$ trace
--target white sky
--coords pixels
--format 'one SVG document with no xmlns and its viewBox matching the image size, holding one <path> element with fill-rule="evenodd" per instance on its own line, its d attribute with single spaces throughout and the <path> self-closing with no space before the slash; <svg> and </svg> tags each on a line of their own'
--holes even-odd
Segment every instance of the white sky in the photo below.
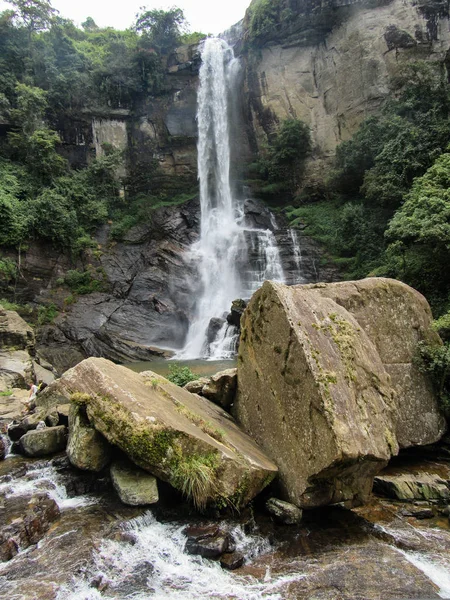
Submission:
<svg viewBox="0 0 450 600">
<path fill-rule="evenodd" d="M 148 9 L 167 9 L 175 6 L 182 9 L 192 31 L 217 34 L 225 30 L 243 18 L 250 0 L 176 0 L 170 1 L 156 0 L 51 0 L 52 6 L 59 11 L 62 17 L 72 19 L 78 26 L 85 20 L 87 16 L 91 16 L 99 27 L 111 26 L 117 29 L 125 29 L 131 26 L 137 13 L 142 6 Z M 12 8 L 4 0 L 0 0 L 0 11 Z"/>
</svg>

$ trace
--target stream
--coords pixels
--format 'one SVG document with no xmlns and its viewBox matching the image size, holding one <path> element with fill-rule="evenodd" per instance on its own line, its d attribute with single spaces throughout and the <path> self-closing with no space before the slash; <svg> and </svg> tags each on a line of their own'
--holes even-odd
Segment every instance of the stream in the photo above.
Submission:
<svg viewBox="0 0 450 600">
<path fill-rule="evenodd" d="M 106 477 L 100 479 L 73 470 L 62 455 L 51 460 L 27 460 L 20 457 L 8 457 L 0 466 L 0 496 L 2 500 L 45 493 L 56 501 L 61 513 L 39 542 L 19 551 L 12 560 L 0 564 L 0 597 L 10 600 L 50 599 L 55 600 L 133 599 L 137 600 L 164 599 L 191 600 L 212 599 L 245 600 L 323 599 L 344 600 L 450 598 L 450 533 L 447 518 L 435 507 L 433 519 L 421 520 L 402 517 L 402 504 L 375 497 L 371 505 L 352 510 L 337 506 L 305 512 L 301 526 L 275 525 L 256 503 L 255 508 L 218 523 L 232 535 L 238 550 L 247 557 L 244 566 L 232 572 L 224 570 L 218 562 L 187 554 L 184 550 L 186 537 L 183 533 L 187 525 L 211 523 L 214 519 L 201 519 L 178 497 L 172 497 L 162 490 L 162 504 L 151 509 L 126 507 L 118 501 Z"/>
</svg>

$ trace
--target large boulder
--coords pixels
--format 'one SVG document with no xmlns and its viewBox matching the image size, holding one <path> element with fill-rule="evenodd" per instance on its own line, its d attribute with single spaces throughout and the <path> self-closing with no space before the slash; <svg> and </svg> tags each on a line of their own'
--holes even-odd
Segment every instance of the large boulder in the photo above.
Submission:
<svg viewBox="0 0 450 600">
<path fill-rule="evenodd" d="M 400 282 L 384 279 L 289 287 L 269 281 L 254 295 L 242 319 L 242 333 L 238 361 L 238 392 L 234 410 L 240 423 L 278 464 L 283 497 L 298 506 L 304 508 L 342 501 L 357 503 L 365 500 L 370 492 L 374 476 L 399 449 L 398 439 L 424 443 L 439 439 L 445 428 L 428 381 L 412 364 L 414 349 L 420 339 L 435 339 L 430 327 L 431 317 L 425 299 Z M 418 402 L 405 400 L 395 376 L 398 364 L 388 373 L 388 359 L 396 355 L 417 381 L 424 399 L 419 408 Z M 408 401 L 407 432 L 401 420 L 403 401 Z"/>
<path fill-rule="evenodd" d="M 63 426 L 58 426 L 56 427 L 51 427 L 29 431 L 20 438 L 20 446 L 22 451 L 26 456 L 33 457 L 40 457 L 50 455 L 65 449 L 67 442 L 67 437 L 66 428 Z"/>
<path fill-rule="evenodd" d="M 134 463 L 185 493 L 200 507 L 209 503 L 228 504 L 237 508 L 247 503 L 268 484 L 277 472 L 277 468 L 247 435 L 241 431 L 227 413 L 207 400 L 191 393 L 150 372 L 139 374 L 101 358 L 89 358 L 65 373 L 63 377 L 44 391 L 42 400 L 48 407 L 52 402 L 61 403 L 61 397 L 70 398 L 84 407 L 90 423 L 111 443 L 123 450 Z"/>
<path fill-rule="evenodd" d="M 80 469 L 96 472 L 100 471 L 109 463 L 111 455 L 111 449 L 110 445 L 102 435 L 92 427 L 83 408 L 73 403 L 70 409 L 69 416 L 69 435 L 66 452 L 70 462 L 74 466 Z"/>
<path fill-rule="evenodd" d="M 396 394 L 396 415 L 395 432 L 400 448 L 430 444 L 437 441 L 445 431 L 445 421 L 437 406 L 436 396 L 432 388 L 430 379 L 417 367 L 418 347 L 419 341 L 439 346 L 442 342 L 431 326 L 432 316 L 430 308 L 425 298 L 418 292 L 409 286 L 399 281 L 385 278 L 368 278 L 360 281 L 308 286 L 310 290 L 320 295 L 331 299 L 352 314 L 373 343 L 390 378 L 390 383 Z"/>
</svg>

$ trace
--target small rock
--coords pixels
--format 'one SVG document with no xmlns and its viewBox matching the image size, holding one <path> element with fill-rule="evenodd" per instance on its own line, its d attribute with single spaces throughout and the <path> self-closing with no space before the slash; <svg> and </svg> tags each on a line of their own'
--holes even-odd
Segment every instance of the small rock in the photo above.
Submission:
<svg viewBox="0 0 450 600">
<path fill-rule="evenodd" d="M 420 520 L 426 519 L 430 519 L 434 517 L 434 511 L 430 508 L 410 508 L 408 509 L 403 509 L 400 513 L 404 516 L 413 517 Z"/>
<path fill-rule="evenodd" d="M 207 384 L 203 386 L 202 395 L 228 411 L 234 401 L 237 387 L 237 368 L 232 369 L 227 369 L 212 376 Z"/>
<path fill-rule="evenodd" d="M 183 534 L 190 540 L 196 541 L 201 539 L 205 539 L 215 537 L 219 534 L 220 530 L 218 526 L 214 524 L 203 526 L 189 526 L 183 530 Z"/>
<path fill-rule="evenodd" d="M 49 455 L 64 450 L 67 442 L 67 436 L 66 429 L 63 425 L 56 427 L 52 427 L 39 430 L 29 431 L 20 438 L 20 446 L 23 453 L 28 456 L 33 457 L 37 457 Z"/>
<path fill-rule="evenodd" d="M 196 540 L 192 539 L 188 539 L 185 546 L 185 551 L 190 554 L 195 555 L 199 555 L 205 558 L 217 558 L 219 557 L 228 550 L 229 540 L 228 534 L 220 533 L 214 537 L 210 537 Z"/>
<path fill-rule="evenodd" d="M 36 430 L 42 430 L 46 428 L 47 426 L 45 422 L 46 421 L 39 421 L 39 422 L 36 427 Z"/>
<path fill-rule="evenodd" d="M 192 393 L 201 395 L 204 386 L 209 383 L 209 378 L 200 378 L 200 379 L 190 382 L 188 382 L 183 388 Z"/>
<path fill-rule="evenodd" d="M 241 567 L 244 563 L 245 557 L 242 553 L 238 552 L 227 552 L 222 555 L 220 559 L 220 563 L 223 568 L 229 570 L 234 570 Z"/>
<path fill-rule="evenodd" d="M 113 464 L 110 470 L 113 485 L 121 500 L 125 504 L 135 506 L 153 504 L 158 502 L 159 498 L 156 478 L 147 472 L 139 468 L 129 461 L 121 461 Z"/>
<path fill-rule="evenodd" d="M 279 522 L 288 525 L 294 525 L 300 523 L 302 516 L 302 510 L 296 506 L 288 502 L 275 498 L 270 498 L 266 503 L 266 508 L 275 518 Z"/>
</svg>

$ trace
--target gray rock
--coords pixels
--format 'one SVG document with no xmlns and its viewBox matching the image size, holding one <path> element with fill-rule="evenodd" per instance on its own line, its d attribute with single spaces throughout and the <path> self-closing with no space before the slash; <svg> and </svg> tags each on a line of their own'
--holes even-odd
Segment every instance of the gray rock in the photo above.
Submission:
<svg viewBox="0 0 450 600">
<path fill-rule="evenodd" d="M 22 451 L 26 456 L 33 457 L 38 457 L 50 455 L 65 449 L 67 442 L 67 429 L 63 426 L 59 426 L 57 427 L 51 427 L 40 430 L 29 431 L 20 438 L 20 446 Z"/>
<path fill-rule="evenodd" d="M 69 435 L 66 452 L 71 464 L 79 469 L 97 472 L 101 471 L 109 462 L 111 457 L 111 446 L 104 437 L 91 426 L 83 408 L 74 404 L 71 407 L 69 415 Z"/>
<path fill-rule="evenodd" d="M 418 475 L 407 473 L 396 475 L 380 475 L 375 477 L 373 490 L 375 493 L 400 500 L 412 501 L 415 500 L 429 500 L 436 499 L 444 502 L 448 502 L 450 498 L 450 490 L 447 481 L 437 474 L 423 472 Z"/>
<path fill-rule="evenodd" d="M 207 398 L 224 409 L 229 410 L 235 398 L 237 386 L 237 368 L 232 368 L 220 372 L 212 376 L 206 384 L 202 387 L 201 395 Z"/>
<path fill-rule="evenodd" d="M 243 566 L 245 561 L 245 557 L 242 553 L 238 552 L 225 552 L 220 558 L 220 563 L 223 568 L 227 570 L 234 570 Z"/>
<path fill-rule="evenodd" d="M 238 392 L 234 407 L 235 416 L 242 425 L 278 464 L 283 498 L 302 508 L 306 508 L 344 501 L 363 502 L 369 497 L 374 477 L 398 451 L 399 447 L 430 443 L 440 438 L 445 430 L 445 423 L 429 380 L 412 360 L 420 340 L 441 344 L 431 326 L 431 311 L 423 296 L 401 282 L 384 278 L 370 278 L 359 281 L 325 284 L 288 286 L 268 281 L 253 296 L 243 316 L 238 362 Z"/>
<path fill-rule="evenodd" d="M 266 503 L 266 508 L 275 518 L 279 522 L 288 525 L 295 525 L 300 523 L 302 519 L 302 510 L 296 506 L 288 502 L 275 498 L 270 498 Z"/>
<path fill-rule="evenodd" d="M 202 391 L 204 386 L 209 383 L 209 378 L 204 377 L 194 381 L 189 382 L 183 386 L 188 392 L 196 394 L 202 395 Z"/>
<path fill-rule="evenodd" d="M 229 540 L 228 534 L 223 533 L 219 533 L 213 537 L 201 538 L 196 540 L 189 538 L 188 539 L 185 546 L 185 550 L 188 554 L 199 555 L 205 558 L 217 558 L 219 557 L 228 550 Z"/>
<path fill-rule="evenodd" d="M 155 504 L 159 499 L 157 483 L 156 478 L 147 472 L 140 469 L 128 461 L 121 461 L 113 464 L 110 470 L 113 485 L 121 500 L 125 504 L 135 506 Z"/>
</svg>

